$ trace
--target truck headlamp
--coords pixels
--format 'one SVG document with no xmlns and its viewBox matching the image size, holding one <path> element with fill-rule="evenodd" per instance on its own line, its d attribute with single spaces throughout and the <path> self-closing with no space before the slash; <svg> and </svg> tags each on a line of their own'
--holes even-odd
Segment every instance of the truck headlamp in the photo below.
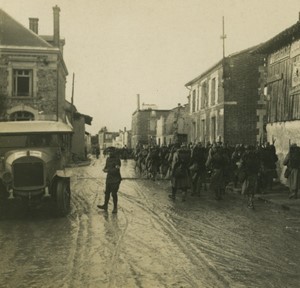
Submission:
<svg viewBox="0 0 300 288">
<path fill-rule="evenodd" d="M 4 183 L 8 184 L 12 182 L 12 174 L 9 172 L 7 171 L 2 174 L 2 179 Z"/>
</svg>

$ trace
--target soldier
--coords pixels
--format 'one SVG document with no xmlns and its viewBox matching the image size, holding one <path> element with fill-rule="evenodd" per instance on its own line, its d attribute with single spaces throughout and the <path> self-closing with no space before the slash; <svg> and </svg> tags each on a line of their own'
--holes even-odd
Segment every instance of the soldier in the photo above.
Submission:
<svg viewBox="0 0 300 288">
<path fill-rule="evenodd" d="M 216 143 L 215 142 L 209 151 L 209 154 L 206 163 L 206 165 L 208 169 L 212 169 L 210 188 L 215 194 L 215 198 L 216 200 L 220 200 L 222 199 L 225 192 L 226 182 L 227 184 L 226 173 L 225 174 L 227 168 L 228 170 L 229 160 L 229 159 L 223 147 L 220 146 Z"/>
<path fill-rule="evenodd" d="M 192 164 L 189 168 L 190 170 L 192 186 L 192 191 L 191 196 L 200 196 L 202 185 L 205 185 L 206 167 L 205 168 L 206 156 L 206 151 L 204 147 L 203 147 L 201 143 L 198 143 L 192 150 L 191 160 Z"/>
<path fill-rule="evenodd" d="M 175 151 L 173 156 L 171 168 L 171 178 L 172 190 L 172 194 L 169 195 L 169 199 L 170 198 L 174 200 L 176 199 L 176 193 L 178 189 L 182 190 L 182 201 L 186 200 L 187 189 L 190 188 L 189 164 L 190 164 L 190 150 L 185 146 L 187 145 L 182 145 L 180 148 Z"/>
<path fill-rule="evenodd" d="M 247 196 L 248 204 L 248 208 L 254 209 L 253 201 L 254 195 L 257 189 L 258 177 L 261 165 L 258 153 L 255 149 L 255 147 L 250 146 L 246 146 L 245 152 L 242 157 L 241 162 L 241 169 L 244 170 L 245 174 L 245 178 L 242 184 L 242 194 L 246 195 Z"/>
<path fill-rule="evenodd" d="M 292 199 L 292 198 L 297 199 L 298 195 L 298 191 L 300 188 L 300 147 L 297 146 L 297 144 L 292 144 L 290 147 L 289 151 L 285 158 L 283 164 L 288 167 L 287 168 L 289 172 L 287 176 L 288 180 L 288 184 L 290 192 L 289 198 Z"/>
<path fill-rule="evenodd" d="M 97 207 L 104 210 L 105 211 L 107 211 L 110 197 L 110 194 L 112 194 L 113 202 L 114 206 L 112 212 L 113 213 L 117 213 L 117 209 L 118 197 L 117 193 L 119 189 L 119 186 L 122 180 L 120 172 L 121 162 L 116 150 L 117 149 L 110 149 L 108 158 L 106 160 L 106 164 L 103 170 L 107 174 L 105 192 L 105 200 L 103 205 L 97 205 Z"/>
</svg>

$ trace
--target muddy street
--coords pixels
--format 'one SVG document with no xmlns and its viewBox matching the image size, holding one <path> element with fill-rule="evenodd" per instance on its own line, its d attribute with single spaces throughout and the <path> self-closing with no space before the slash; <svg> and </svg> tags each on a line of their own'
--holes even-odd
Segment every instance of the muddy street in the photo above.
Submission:
<svg viewBox="0 0 300 288">
<path fill-rule="evenodd" d="M 119 207 L 118 214 L 112 214 L 112 199 L 107 213 L 97 209 L 97 204 L 103 204 L 105 175 L 102 171 L 106 158 L 92 159 L 90 166 L 72 168 L 72 210 L 68 217 L 60 218 L 53 216 L 45 207 L 29 208 L 18 203 L 1 211 L 0 232 L 0 287 L 189 287 L 299 287 L 300 279 L 300 259 L 299 255 L 300 229 L 299 215 L 291 211 L 285 211 L 266 203 L 256 202 L 254 211 L 248 209 L 242 196 L 228 192 L 224 200 L 216 201 L 208 191 L 203 191 L 200 197 L 188 197 L 186 202 L 181 202 L 180 197 L 174 202 L 169 199 L 170 185 L 169 181 L 163 180 L 154 181 L 136 178 L 133 160 L 122 161 L 121 173 L 124 178 L 135 178 L 122 180 L 119 192 Z"/>
</svg>

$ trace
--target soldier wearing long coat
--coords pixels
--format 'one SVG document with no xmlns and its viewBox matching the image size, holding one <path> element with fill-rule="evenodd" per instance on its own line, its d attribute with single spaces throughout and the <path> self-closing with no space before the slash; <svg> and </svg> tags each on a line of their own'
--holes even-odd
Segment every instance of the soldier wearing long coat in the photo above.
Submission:
<svg viewBox="0 0 300 288">
<path fill-rule="evenodd" d="M 216 201 L 217 200 L 221 200 L 225 192 L 226 183 L 227 183 L 226 175 L 225 170 L 228 169 L 229 159 L 225 153 L 224 154 L 223 148 L 217 145 L 218 144 L 213 144 L 213 145 L 209 151 L 209 154 L 206 163 L 207 168 L 212 170 L 210 189 L 214 192 Z"/>
<path fill-rule="evenodd" d="M 172 160 L 171 169 L 171 178 L 172 192 L 173 193 L 168 196 L 175 201 L 177 189 L 178 190 L 182 190 L 182 201 L 186 201 L 187 190 L 191 187 L 189 171 L 190 154 L 190 150 L 189 150 L 185 147 L 181 147 L 174 152 Z"/>
</svg>

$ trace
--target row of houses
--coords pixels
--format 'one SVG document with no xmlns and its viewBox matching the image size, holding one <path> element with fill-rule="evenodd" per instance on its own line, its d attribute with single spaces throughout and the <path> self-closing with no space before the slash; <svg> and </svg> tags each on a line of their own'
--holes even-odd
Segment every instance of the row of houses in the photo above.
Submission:
<svg viewBox="0 0 300 288">
<path fill-rule="evenodd" d="M 47 120 L 64 122 L 72 126 L 74 133 L 72 139 L 72 152 L 77 158 L 82 159 L 86 157 L 87 150 L 90 149 L 90 134 L 85 131 L 85 124 L 91 125 L 92 117 L 79 113 L 74 105 L 66 100 L 66 80 L 68 72 L 63 56 L 63 49 L 66 41 L 60 37 L 60 8 L 56 5 L 53 9 L 53 35 L 39 35 L 39 18 L 29 18 L 29 28 L 25 27 L 14 19 L 0 8 L 0 117 L 0 121 L 42 121 Z"/>
<path fill-rule="evenodd" d="M 264 55 L 254 53 L 256 46 L 228 56 L 223 59 L 190 81 L 185 85 L 189 92 L 188 98 L 188 103 L 184 105 L 178 104 L 178 106 L 170 110 L 146 109 L 140 109 L 138 104 L 137 110 L 132 114 L 132 142 L 134 146 L 140 143 L 149 143 L 153 141 L 157 144 L 168 144 L 176 142 L 189 142 L 196 143 L 200 142 L 204 144 L 211 143 L 218 141 L 225 142 L 229 144 L 238 144 L 242 143 L 255 144 L 259 141 L 266 141 L 265 125 L 264 127 L 266 111 L 264 96 L 258 88 L 258 83 L 263 83 L 263 74 L 259 71 L 264 71 Z"/>
<path fill-rule="evenodd" d="M 169 144 L 177 141 L 186 142 L 200 142 L 204 144 L 219 141 L 233 145 L 241 143 L 245 144 L 274 143 L 279 158 L 278 169 L 282 174 L 282 163 L 291 143 L 300 144 L 300 18 L 295 24 L 263 43 L 224 57 L 214 65 L 184 85 L 188 90 L 188 103 L 169 110 L 147 109 L 139 109 L 139 94 L 137 108 L 132 117 L 132 146 L 135 147 L 138 143 L 149 144 L 153 142 L 157 144 Z"/>
</svg>

